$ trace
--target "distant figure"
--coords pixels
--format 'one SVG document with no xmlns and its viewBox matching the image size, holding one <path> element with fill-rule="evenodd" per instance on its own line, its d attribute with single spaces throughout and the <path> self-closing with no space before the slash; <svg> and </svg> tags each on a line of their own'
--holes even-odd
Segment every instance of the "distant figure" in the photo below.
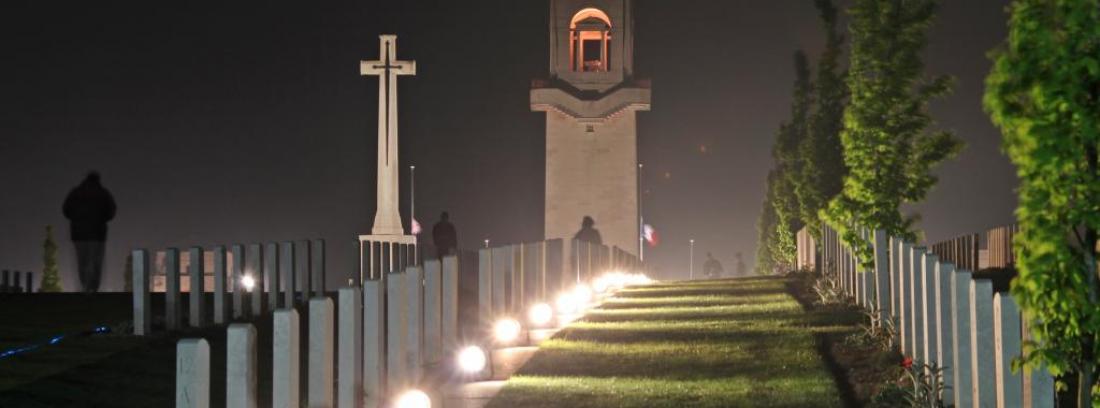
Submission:
<svg viewBox="0 0 1100 408">
<path fill-rule="evenodd" d="M 580 241 L 591 243 L 597 245 L 602 245 L 602 239 L 598 230 L 594 228 L 595 222 L 591 216 L 583 216 L 581 229 L 575 234 L 574 239 Z"/>
<path fill-rule="evenodd" d="M 112 195 L 100 184 L 100 175 L 92 170 L 81 183 L 68 194 L 63 206 L 63 212 L 66 218 L 70 220 L 70 235 L 75 247 L 78 264 L 79 278 L 84 292 L 91 293 L 98 291 L 102 272 L 107 231 L 107 222 L 113 219 L 116 213 L 116 205 Z"/>
<path fill-rule="evenodd" d="M 735 258 L 736 256 L 736 271 L 737 275 L 742 277 L 747 276 L 746 264 L 743 259 L 743 256 L 741 252 L 737 252 Z"/>
<path fill-rule="evenodd" d="M 436 248 L 438 257 L 442 258 L 445 256 L 457 254 L 457 233 L 455 227 L 449 220 L 449 213 L 445 211 L 441 213 L 440 219 L 433 227 L 432 233 L 433 241 Z"/>
<path fill-rule="evenodd" d="M 711 253 L 707 252 L 707 259 L 703 266 L 703 270 L 704 274 L 707 278 L 713 279 L 720 278 L 724 272 L 721 263 L 713 257 Z"/>
</svg>

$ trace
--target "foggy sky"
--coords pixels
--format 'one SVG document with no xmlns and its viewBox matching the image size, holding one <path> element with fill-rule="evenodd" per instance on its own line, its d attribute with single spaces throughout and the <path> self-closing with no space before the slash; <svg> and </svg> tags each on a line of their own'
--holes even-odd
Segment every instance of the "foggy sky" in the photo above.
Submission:
<svg viewBox="0 0 1100 408">
<path fill-rule="evenodd" d="M 66 289 L 75 289 L 74 256 L 60 207 L 65 195 L 89 169 L 98 169 L 119 205 L 118 217 L 110 226 L 104 289 L 119 289 L 125 253 L 131 249 L 313 238 L 327 239 L 330 285 L 352 275 L 355 235 L 369 232 L 374 206 L 377 78 L 358 76 L 358 61 L 378 58 L 378 34 L 398 34 L 398 58 L 418 61 L 418 76 L 399 78 L 401 168 L 416 164 L 416 217 L 427 227 L 446 209 L 459 229 L 460 247 L 539 240 L 542 235 L 544 144 L 544 113 L 528 110 L 529 80 L 548 76 L 548 7 L 545 1 L 359 1 L 312 2 L 260 1 L 211 2 L 23 2 L 3 5 L 0 43 L 5 51 L 0 93 L 0 269 L 40 270 L 44 224 L 56 225 Z M 793 75 L 792 54 L 799 48 L 816 57 L 824 43 L 812 1 L 640 0 L 636 12 L 636 74 L 653 80 L 653 110 L 639 115 L 639 156 L 644 165 L 644 217 L 661 233 L 662 245 L 646 252 L 665 277 L 686 276 L 688 238 L 697 239 L 696 256 L 711 251 L 732 271 L 734 251 L 744 252 L 751 268 L 758 218 L 775 130 L 788 114 Z M 982 82 L 991 65 L 985 54 L 1005 37 L 1005 0 L 944 2 L 927 54 L 927 72 L 957 76 L 955 94 L 931 106 L 940 127 L 955 130 L 968 145 L 959 158 L 940 167 L 941 182 L 917 209 L 923 214 L 922 227 L 931 241 L 1010 222 L 1015 204 L 1013 168 L 999 150 L 1000 136 L 981 109 Z M 408 179 L 403 170 L 401 212 L 408 223 Z"/>
</svg>

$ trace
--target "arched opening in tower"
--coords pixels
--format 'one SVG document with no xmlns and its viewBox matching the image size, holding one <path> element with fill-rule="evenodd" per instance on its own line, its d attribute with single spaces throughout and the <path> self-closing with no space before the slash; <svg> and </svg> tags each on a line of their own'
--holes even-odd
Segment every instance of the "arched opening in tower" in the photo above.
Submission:
<svg viewBox="0 0 1100 408">
<path fill-rule="evenodd" d="M 610 70 L 610 56 L 612 36 L 611 31 L 612 25 L 609 17 L 603 11 L 593 8 L 586 8 L 575 14 L 571 22 L 570 43 L 571 69 L 576 72 L 606 72 Z"/>
</svg>

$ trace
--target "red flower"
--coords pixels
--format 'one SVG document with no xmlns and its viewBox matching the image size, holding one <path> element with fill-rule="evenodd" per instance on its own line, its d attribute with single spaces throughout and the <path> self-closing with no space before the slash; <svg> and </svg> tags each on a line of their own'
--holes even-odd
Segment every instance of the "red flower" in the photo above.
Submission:
<svg viewBox="0 0 1100 408">
<path fill-rule="evenodd" d="M 913 361 L 914 360 L 910 357 L 906 357 L 900 362 L 901 367 L 908 369 L 912 367 Z"/>
</svg>

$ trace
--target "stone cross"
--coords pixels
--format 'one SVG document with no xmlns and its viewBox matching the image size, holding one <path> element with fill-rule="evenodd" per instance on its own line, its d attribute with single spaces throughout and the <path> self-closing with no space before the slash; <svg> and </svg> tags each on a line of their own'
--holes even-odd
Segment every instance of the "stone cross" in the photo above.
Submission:
<svg viewBox="0 0 1100 408">
<path fill-rule="evenodd" d="M 398 210 L 398 178 L 399 174 L 398 161 L 397 96 L 397 76 L 416 75 L 416 61 L 396 61 L 396 35 L 380 35 L 380 56 L 378 61 L 361 61 L 360 66 L 361 75 L 379 76 L 377 191 L 377 204 L 372 235 L 404 235 Z"/>
</svg>

